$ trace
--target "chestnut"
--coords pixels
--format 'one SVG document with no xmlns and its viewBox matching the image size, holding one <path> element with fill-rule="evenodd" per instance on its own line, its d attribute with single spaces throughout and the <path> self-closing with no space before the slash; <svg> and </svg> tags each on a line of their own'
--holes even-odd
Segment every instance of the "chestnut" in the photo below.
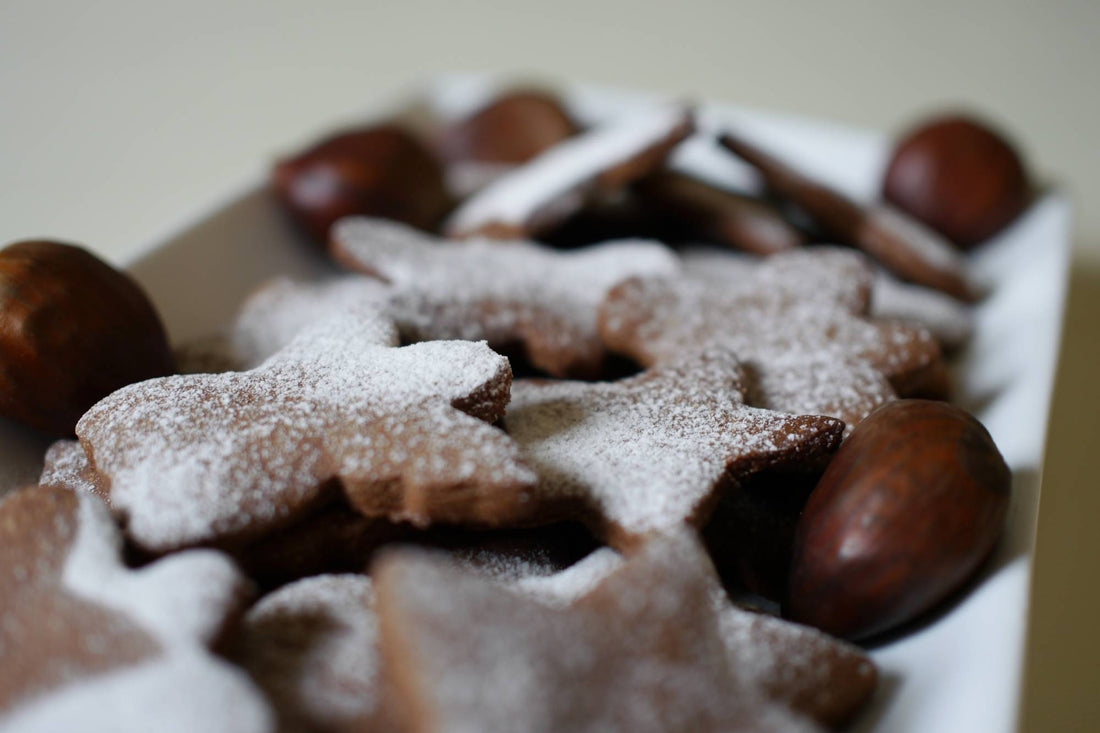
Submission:
<svg viewBox="0 0 1100 733">
<path fill-rule="evenodd" d="M 23 241 L 0 250 L 0 414 L 57 436 L 72 436 L 77 421 L 90 406 L 113 391 L 132 382 L 173 373 L 173 359 L 164 328 L 152 304 L 135 281 L 80 247 L 51 241 Z"/>
<path fill-rule="evenodd" d="M 898 141 L 892 154 L 883 184 L 883 195 L 886 200 L 945 236 L 961 248 L 970 248 L 994 235 L 1018 217 L 1027 206 L 1031 197 L 1031 187 L 1025 166 L 1015 148 L 1005 137 L 985 123 L 967 116 L 951 115 L 924 121 L 906 134 Z"/>
<path fill-rule="evenodd" d="M 844 638 L 861 639 L 892 629 L 926 612 L 962 586 L 988 557 L 1004 527 L 1012 477 L 987 430 L 967 412 L 939 401 L 901 400 L 885 404 L 862 421 L 840 448 L 810 496 L 796 529 L 786 611 L 791 618 Z"/>
<path fill-rule="evenodd" d="M 401 221 L 425 230 L 432 230 L 450 205 L 449 195 L 445 186 L 443 167 L 430 150 L 411 133 L 393 124 L 380 124 L 335 134 L 301 153 L 278 163 L 273 170 L 273 186 L 282 204 L 296 222 L 318 243 L 325 244 L 330 226 L 340 218 L 352 215 L 377 216 Z"/>
<path fill-rule="evenodd" d="M 446 127 L 439 144 L 445 158 L 455 161 L 476 161 L 485 163 L 516 164 L 524 163 L 565 139 L 578 133 L 580 128 L 555 96 L 549 93 L 535 90 L 516 90 L 501 95 L 468 117 Z"/>
</svg>

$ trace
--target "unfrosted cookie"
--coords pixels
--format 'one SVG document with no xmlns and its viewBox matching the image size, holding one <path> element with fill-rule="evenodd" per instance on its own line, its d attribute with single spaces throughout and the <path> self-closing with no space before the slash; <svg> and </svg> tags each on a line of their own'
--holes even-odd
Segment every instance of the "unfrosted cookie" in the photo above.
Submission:
<svg viewBox="0 0 1100 733">
<path fill-rule="evenodd" d="M 266 695 L 277 714 L 279 733 L 329 733 L 370 731 L 379 701 L 377 630 L 372 583 L 365 575 L 317 575 L 285 586 L 263 598 L 249 610 L 229 650 L 229 658 L 245 669 Z"/>
<path fill-rule="evenodd" d="M 226 557 L 210 550 L 189 551 L 131 571 L 120 558 L 121 538 L 102 502 L 94 496 L 59 488 L 33 487 L 9 495 L 0 506 L 0 651 L 0 728 L 8 732 L 59 730 L 102 731 L 148 731 L 153 720 L 158 731 L 247 733 L 270 731 L 270 715 L 258 692 L 241 673 L 216 658 L 206 649 L 220 638 L 228 621 L 241 609 L 249 594 L 247 584 Z"/>
<path fill-rule="evenodd" d="M 503 424 L 539 477 L 533 501 L 569 515 L 586 517 L 597 533 L 614 546 L 630 546 L 649 533 L 704 523 L 719 496 L 739 479 L 761 469 L 782 465 L 800 465 L 821 460 L 837 447 L 844 424 L 829 417 L 793 416 L 744 405 L 745 386 L 737 360 L 730 352 L 716 349 L 666 363 L 631 378 L 609 383 L 520 380 L 513 386 L 513 398 Z"/>
<path fill-rule="evenodd" d="M 498 178 L 460 205 L 443 225 L 448 235 L 456 237 L 479 235 L 505 239 L 523 239 L 537 237 L 580 209 L 593 194 L 602 194 L 622 188 L 660 166 L 674 147 L 691 133 L 693 125 L 690 113 L 678 106 L 664 106 L 609 122 L 567 139 L 525 164 Z"/>
<path fill-rule="evenodd" d="M 763 255 L 768 255 L 802 246 L 806 239 L 804 234 L 786 220 L 775 207 L 758 198 L 720 188 L 693 176 L 672 170 L 661 170 L 643 179 L 635 187 L 646 206 L 655 208 L 658 212 L 679 222 L 698 237 L 736 249 Z"/>
<path fill-rule="evenodd" d="M 977 299 L 977 290 L 969 275 L 965 261 L 948 241 L 904 213 L 885 205 L 865 206 L 809 177 L 743 138 L 728 132 L 719 137 L 719 143 L 756 168 L 772 191 L 790 200 L 833 240 L 857 246 L 900 277 L 944 292 L 959 300 L 970 301 Z"/>
<path fill-rule="evenodd" d="M 801 627 L 739 611 L 728 604 L 698 543 L 687 534 L 649 542 L 623 563 L 610 549 L 594 555 L 539 588 L 506 587 L 433 556 L 408 552 L 388 556 L 375 567 L 383 662 L 391 688 L 384 704 L 408 730 L 744 731 L 819 730 L 800 710 L 833 723 L 857 709 L 875 686 L 875 669 L 858 650 Z M 834 698 L 837 707 L 821 706 L 824 698 Z"/>
<path fill-rule="evenodd" d="M 884 272 L 876 272 L 871 305 L 871 316 L 880 319 L 891 319 L 918 325 L 925 328 L 934 335 L 945 352 L 957 351 L 969 341 L 973 327 L 973 316 L 969 307 L 939 292 L 917 285 L 902 282 Z"/>
<path fill-rule="evenodd" d="M 126 519 L 129 536 L 146 550 L 163 551 L 200 543 L 232 543 L 252 539 L 291 524 L 339 491 L 362 514 L 416 522 L 469 521 L 492 524 L 528 516 L 532 504 L 526 500 L 535 476 L 520 461 L 514 443 L 488 423 L 500 418 L 508 400 L 511 375 L 507 361 L 478 342 L 433 342 L 394 349 L 397 329 L 371 309 L 360 307 L 312 323 L 274 356 L 248 372 L 168 377 L 130 386 L 97 403 L 80 421 L 77 432 L 93 466 L 109 488 L 112 509 Z"/>
<path fill-rule="evenodd" d="M 458 243 L 438 239 L 390 221 L 359 218 L 342 220 L 332 231 L 332 251 L 337 260 L 349 268 L 383 279 L 391 286 L 386 307 L 407 340 L 456 339 L 487 340 L 492 347 L 503 350 L 520 343 L 530 362 L 553 376 L 590 377 L 598 375 L 607 355 L 596 329 L 596 316 L 600 301 L 613 286 L 633 276 L 669 275 L 679 271 L 678 258 L 663 245 L 650 241 L 617 241 L 565 253 L 528 242 L 501 243 L 481 240 Z M 371 297 L 366 286 L 347 285 L 346 291 L 358 288 L 360 297 Z"/>
<path fill-rule="evenodd" d="M 796 414 L 824 414 L 843 419 L 850 429 L 875 408 L 900 393 L 909 394 L 943 363 L 933 336 L 921 328 L 890 322 L 873 322 L 864 317 L 869 307 L 871 272 L 858 254 L 836 249 L 816 248 L 780 254 L 750 265 L 736 258 L 726 267 L 713 260 L 706 265 L 707 273 L 677 277 L 632 279 L 612 289 L 600 310 L 600 332 L 608 346 L 646 365 L 662 363 L 713 345 L 730 349 L 744 362 L 749 381 L 749 404 Z"/>
</svg>

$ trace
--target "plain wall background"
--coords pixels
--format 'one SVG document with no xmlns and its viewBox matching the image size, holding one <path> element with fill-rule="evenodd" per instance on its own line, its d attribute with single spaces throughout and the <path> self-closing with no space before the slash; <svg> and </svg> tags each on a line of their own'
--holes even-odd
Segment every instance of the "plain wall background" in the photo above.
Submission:
<svg viewBox="0 0 1100 733">
<path fill-rule="evenodd" d="M 960 105 L 989 115 L 1020 140 L 1040 177 L 1069 187 L 1078 202 L 1078 252 L 1041 514 L 1027 719 L 1030 730 L 1090 730 L 1097 715 L 1100 599 L 1089 585 L 1100 544 L 1091 525 L 1100 514 L 1094 456 L 1100 455 L 1100 423 L 1094 373 L 1100 361 L 1095 324 L 1100 312 L 1100 3 L 1096 0 L 924 2 L 607 2 L 560 0 L 549 2 L 217 2 L 1 2 L 0 7 L 0 242 L 42 235 L 82 242 L 116 262 L 217 199 L 227 188 L 265 171 L 271 160 L 360 109 L 374 96 L 446 70 L 508 69 L 530 78 L 566 78 L 699 95 L 896 131 L 924 111 Z"/>
</svg>

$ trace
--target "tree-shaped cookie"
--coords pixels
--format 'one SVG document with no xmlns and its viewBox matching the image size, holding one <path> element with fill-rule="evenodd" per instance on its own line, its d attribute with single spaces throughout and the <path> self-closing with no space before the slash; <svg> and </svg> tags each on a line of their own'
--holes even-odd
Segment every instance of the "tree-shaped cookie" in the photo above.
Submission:
<svg viewBox="0 0 1100 733">
<path fill-rule="evenodd" d="M 152 724 L 158 731 L 243 733 L 271 731 L 270 715 L 260 695 L 243 674 L 213 656 L 207 648 L 220 638 L 229 619 L 238 614 L 248 599 L 248 585 L 225 556 L 208 549 L 185 552 L 132 571 L 121 561 L 121 538 L 101 500 L 91 495 L 58 488 L 32 487 L 9 495 L 0 505 L 0 719 L 3 731 L 149 731 Z"/>
<path fill-rule="evenodd" d="M 598 582 L 593 589 L 566 605 L 548 604 L 422 553 L 392 554 L 374 567 L 383 665 L 392 692 L 382 702 L 407 729 L 420 731 L 475 730 L 487 732 L 521 730 L 616 731 L 812 731 L 819 727 L 790 707 L 790 701 L 743 676 L 725 643 L 720 606 L 715 600 L 716 578 L 698 544 L 687 535 L 648 543 L 639 553 Z M 864 698 L 874 684 L 874 670 L 868 665 L 855 684 Z M 831 659 L 833 674 L 842 668 Z"/>
<path fill-rule="evenodd" d="M 703 524 L 721 493 L 743 476 L 767 467 L 814 464 L 837 447 L 844 424 L 828 417 L 790 415 L 746 406 L 740 366 L 731 352 L 716 349 L 665 364 L 628 379 L 606 383 L 517 381 L 504 425 L 538 475 L 537 501 L 566 513 L 583 516 L 613 546 L 631 545 L 648 533 L 673 530 L 686 523 Z"/>
<path fill-rule="evenodd" d="M 678 258 L 662 244 L 646 241 L 620 241 L 564 252 L 528 242 L 491 242 L 483 239 L 460 243 L 435 238 L 400 224 L 378 219 L 344 219 L 331 230 L 333 256 L 347 267 L 383 279 L 393 288 L 386 306 L 407 340 L 456 339 L 487 340 L 491 346 L 502 349 L 520 344 L 532 364 L 555 376 L 590 377 L 597 375 L 607 354 L 596 328 L 597 309 L 605 294 L 615 285 L 633 276 L 671 275 L 679 269 Z"/>
<path fill-rule="evenodd" d="M 871 272 L 859 255 L 839 250 L 819 248 L 780 254 L 752 265 L 734 257 L 726 266 L 717 258 L 690 267 L 691 274 L 677 277 L 632 279 L 612 289 L 600 310 L 600 332 L 608 346 L 650 366 L 715 345 L 730 349 L 743 361 L 749 378 L 750 403 L 794 414 L 827 414 L 843 419 L 851 428 L 875 407 L 901 393 L 918 389 L 943 366 L 939 349 L 931 335 L 922 328 L 893 322 L 874 322 L 865 317 L 870 303 Z"/>
<path fill-rule="evenodd" d="M 349 310 L 313 323 L 273 357 L 251 371 L 169 377 L 128 386 L 98 403 L 81 419 L 76 431 L 93 466 L 108 487 L 112 508 L 126 519 L 129 536 L 144 548 L 158 552 L 200 543 L 223 543 L 252 538 L 286 525 L 323 501 L 339 486 L 353 507 L 367 515 L 415 521 L 465 521 L 493 524 L 528 516 L 532 504 L 527 495 L 533 479 L 509 437 L 486 423 L 500 418 L 508 401 L 511 374 L 508 362 L 479 342 L 430 342 L 397 349 L 394 324 L 366 308 Z"/>
</svg>

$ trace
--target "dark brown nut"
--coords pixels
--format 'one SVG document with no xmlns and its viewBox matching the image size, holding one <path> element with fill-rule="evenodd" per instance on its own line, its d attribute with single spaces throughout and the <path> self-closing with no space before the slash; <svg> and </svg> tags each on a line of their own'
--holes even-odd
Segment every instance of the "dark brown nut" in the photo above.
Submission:
<svg viewBox="0 0 1100 733">
<path fill-rule="evenodd" d="M 561 141 L 578 133 L 580 128 L 553 94 L 532 90 L 518 90 L 503 94 L 470 116 L 450 126 L 445 130 L 440 144 L 444 155 L 448 160 L 461 161 L 469 160 L 489 163 L 518 164 L 526 162 Z"/>
<path fill-rule="evenodd" d="M 860 424 L 835 456 L 807 503 L 796 534 L 787 609 L 789 617 L 847 639 L 863 639 L 914 619 L 959 589 L 989 555 L 1003 529 L 1010 491 L 1011 473 L 985 428 L 966 412 L 941 402 L 905 399 L 884 405 Z"/>
<path fill-rule="evenodd" d="M 0 251 L 0 414 L 58 436 L 72 436 L 77 419 L 94 403 L 125 384 L 173 373 L 173 360 L 164 329 L 150 301 L 134 280 L 79 247 L 48 241 L 17 242 Z"/>
<path fill-rule="evenodd" d="M 309 149 L 277 164 L 273 172 L 273 184 L 280 201 L 296 222 L 318 243 L 326 244 L 329 227 L 340 218 L 353 215 L 377 216 L 401 221 L 425 230 L 432 230 L 450 205 L 442 165 L 414 135 L 395 125 L 383 124 L 339 133 L 326 139 Z"/>
<path fill-rule="evenodd" d="M 942 234 L 963 248 L 969 248 L 991 237 L 1010 223 L 1026 208 L 1031 197 L 1031 186 L 1023 163 L 1012 144 L 1000 134 L 982 122 L 963 116 L 946 116 L 925 121 L 902 137 L 896 145 L 884 180 L 883 195 L 885 199 Z"/>
</svg>

